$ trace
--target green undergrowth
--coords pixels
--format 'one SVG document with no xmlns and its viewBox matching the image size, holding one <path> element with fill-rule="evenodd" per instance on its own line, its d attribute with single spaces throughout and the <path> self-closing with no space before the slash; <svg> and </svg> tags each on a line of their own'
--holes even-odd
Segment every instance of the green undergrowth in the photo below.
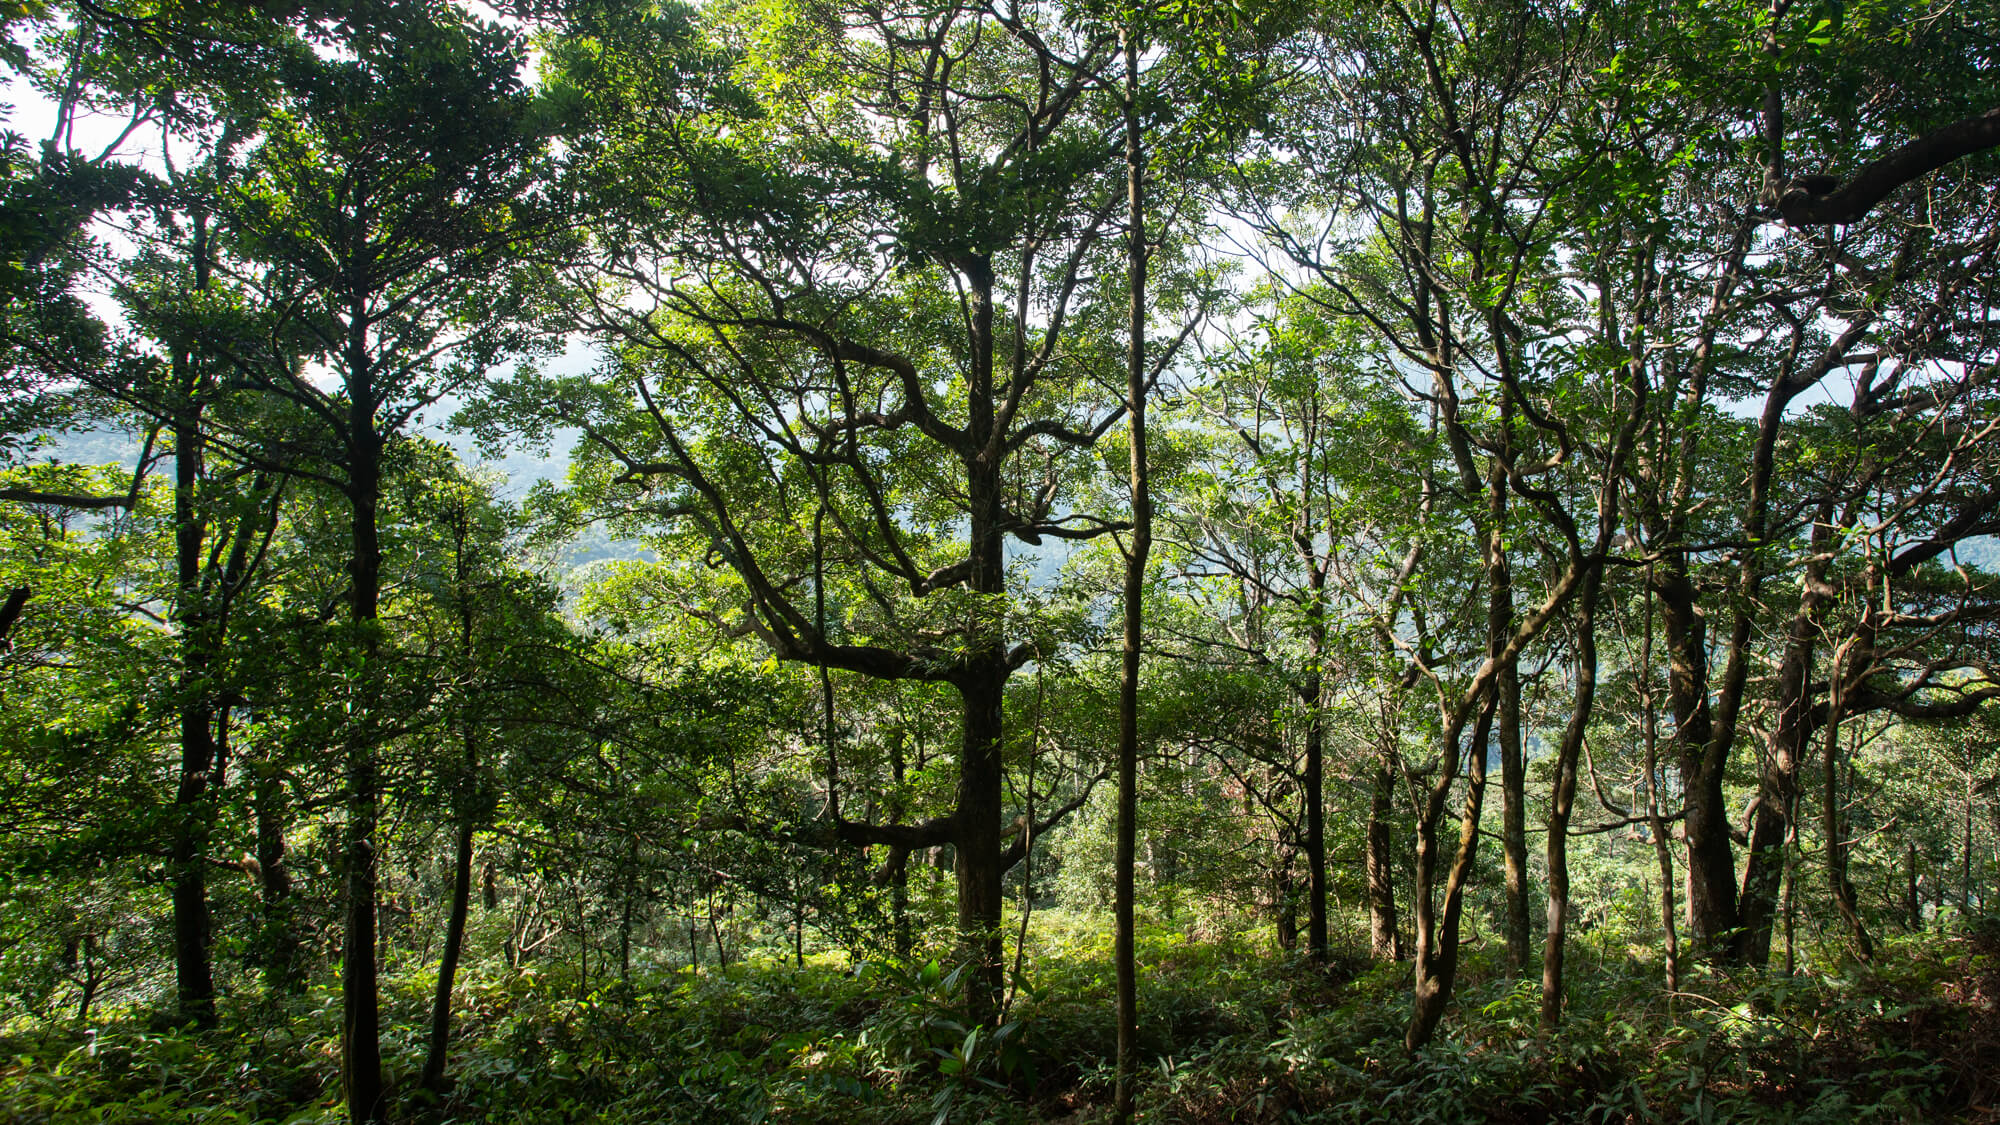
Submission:
<svg viewBox="0 0 2000 1125">
<path fill-rule="evenodd" d="M 1869 969 L 1791 979 L 1697 974 L 1674 996 L 1663 995 L 1657 964 L 1602 959 L 1576 965 L 1569 1012 L 1560 1033 L 1539 1031 L 1537 981 L 1511 979 L 1487 950 L 1469 950 L 1455 1006 L 1437 1043 L 1411 1056 L 1399 1042 L 1408 1000 L 1408 970 L 1341 956 L 1322 969 L 1230 935 L 1192 940 L 1170 927 L 1152 927 L 1140 940 L 1144 1119 L 1156 1122 L 1852 1122 L 1989 1121 L 2000 1086 L 2000 931 L 1891 940 Z M 384 1046 L 399 1122 L 443 1123 L 1004 1122 L 1109 1120 L 1113 1031 L 1108 934 L 1093 920 L 1044 926 L 998 1027 L 975 1026 L 960 1006 L 961 974 L 948 965 L 759 960 L 583 993 L 563 971 L 474 971 L 457 998 L 452 1088 L 439 1096 L 418 1089 L 429 981 L 419 974 L 390 979 L 384 995 Z M 337 997 L 322 990 L 286 1000 L 233 996 L 220 1030 L 195 1034 L 134 1012 L 95 1026 L 41 1025 L 0 1038 L 0 1120 L 12 1122 L 330 1122 L 345 1119 L 338 1098 Z"/>
</svg>

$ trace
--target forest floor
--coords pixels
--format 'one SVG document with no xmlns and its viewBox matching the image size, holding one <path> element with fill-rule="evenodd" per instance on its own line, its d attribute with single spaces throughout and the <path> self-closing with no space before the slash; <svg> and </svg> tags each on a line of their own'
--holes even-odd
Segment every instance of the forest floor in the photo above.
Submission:
<svg viewBox="0 0 2000 1125">
<path fill-rule="evenodd" d="M 1142 1120 L 1156 1122 L 2000 1122 L 2000 923 L 1971 932 L 1889 937 L 1875 964 L 1834 974 L 1734 979 L 1702 971 L 1675 996 L 1663 996 L 1658 962 L 1579 942 L 1566 1023 L 1552 1036 L 1537 1029 L 1538 981 L 1509 977 L 1491 946 L 1471 949 L 1440 1041 L 1411 1057 L 1399 1045 L 1408 999 L 1407 966 L 1374 967 L 1351 955 L 1319 968 L 1240 936 L 1192 940 L 1175 928 L 1153 927 L 1141 940 Z M 451 1091 L 438 1097 L 416 1089 L 431 983 L 423 972 L 391 977 L 384 996 L 384 1050 L 397 1093 L 395 1120 L 418 1123 L 1006 1122 L 1088 1122 L 1109 1120 L 1112 1025 L 1108 928 L 1078 922 L 1031 947 L 1032 981 L 1014 992 L 1002 1026 L 974 1034 L 959 1011 L 955 974 L 933 963 L 914 970 L 809 956 L 805 965 L 763 959 L 578 994 L 575 973 L 552 967 L 472 972 L 457 1000 Z M 231 996 L 220 1030 L 196 1034 L 136 1012 L 92 1024 L 16 1024 L 0 1041 L 0 1122 L 333 1122 L 345 1119 L 338 1099 L 338 996 L 319 989 L 298 997 Z"/>
</svg>

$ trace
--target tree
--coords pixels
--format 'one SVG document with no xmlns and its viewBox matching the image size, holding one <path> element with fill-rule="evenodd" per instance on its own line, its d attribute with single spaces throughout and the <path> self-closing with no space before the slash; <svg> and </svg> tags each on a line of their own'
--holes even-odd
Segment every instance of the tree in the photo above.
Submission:
<svg viewBox="0 0 2000 1125">
<path fill-rule="evenodd" d="M 534 195 L 546 178 L 548 117 L 519 79 L 526 51 L 518 36 L 438 4 L 365 10 L 314 31 L 339 51 L 289 59 L 282 75 L 285 92 L 224 206 L 240 271 L 250 276 L 281 327 L 310 335 L 317 360 L 338 378 L 330 389 L 295 361 L 281 336 L 225 342 L 239 375 L 297 408 L 313 427 L 296 439 L 324 465 L 314 473 L 346 499 L 349 519 L 348 610 L 353 721 L 342 735 L 346 760 L 346 911 L 343 968 L 343 1077 L 353 1121 L 378 1121 L 384 1113 L 374 959 L 380 785 L 377 766 L 382 546 L 377 516 L 388 446 L 424 407 L 479 378 L 498 362 L 531 351 L 534 288 L 520 267 L 522 239 L 551 231 Z"/>
<path fill-rule="evenodd" d="M 1117 1060 L 1114 1114 L 1120 1123 L 1132 1119 L 1138 1047 L 1134 909 L 1139 757 L 1139 688 L 1144 635 L 1143 600 L 1152 541 L 1153 518 L 1147 455 L 1146 405 L 1150 379 L 1146 347 L 1147 298 L 1146 157 L 1139 116 L 1140 40 L 1134 21 L 1120 33 L 1125 75 L 1122 110 L 1127 186 L 1127 266 L 1129 301 L 1126 398 L 1131 526 L 1129 544 L 1124 544 L 1123 631 L 1118 712 L 1116 853 L 1115 858 L 1114 959 L 1117 999 Z"/>
<path fill-rule="evenodd" d="M 730 568 L 734 604 L 699 607 L 719 626 L 755 633 L 779 659 L 874 678 L 948 684 L 961 698 L 957 791 L 948 812 L 915 822 L 861 823 L 845 814 L 837 759 L 828 760 L 826 822 L 833 840 L 900 851 L 951 844 L 956 860 L 961 940 L 979 969 L 968 977 L 973 1012 L 990 1019 L 999 995 L 1002 876 L 1025 852 L 1023 825 L 1005 827 L 1002 699 L 1012 673 L 1052 646 L 1013 610 L 1004 544 L 1094 538 L 1122 524 L 1061 506 L 1086 450 L 1125 413 L 1110 394 L 1112 297 L 1088 281 L 1114 234 L 1116 101 L 1099 88 L 1112 37 L 1063 27 L 1051 10 L 971 7 L 907 16 L 783 6 L 767 10 L 755 31 L 772 50 L 743 59 L 741 82 L 764 93 L 758 113 L 697 114 L 731 102 L 682 87 L 686 15 L 608 12 L 565 55 L 571 83 L 616 103 L 604 132 L 582 140 L 615 192 L 597 236 L 594 269 L 654 307 L 635 317 L 605 297 L 589 319 L 623 343 L 602 381 L 523 386 L 522 413 L 585 430 L 578 459 L 603 493 L 602 510 L 629 510 L 659 520 L 674 558 Z M 825 119 L 809 107 L 832 93 L 867 113 Z"/>
</svg>

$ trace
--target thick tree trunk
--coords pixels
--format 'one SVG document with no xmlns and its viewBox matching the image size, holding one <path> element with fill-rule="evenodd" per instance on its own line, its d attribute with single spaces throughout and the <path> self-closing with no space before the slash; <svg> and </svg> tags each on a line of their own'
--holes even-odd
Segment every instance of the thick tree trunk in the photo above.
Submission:
<svg viewBox="0 0 2000 1125">
<path fill-rule="evenodd" d="M 1707 769 L 1702 762 L 1683 759 L 1685 830 L 1687 849 L 1687 923 L 1699 951 L 1726 959 L 1732 956 L 1730 937 L 1738 930 L 1733 855 L 1729 833 L 1729 819 L 1723 791 L 1723 772 L 1719 764 Z"/>
<path fill-rule="evenodd" d="M 953 819 L 959 938 L 973 970 L 966 975 L 968 1012 L 977 1022 L 991 1022 L 998 1014 L 1003 972 L 1001 922 L 1004 900 L 1001 842 L 1004 771 L 1002 757 L 1004 688 L 1010 673 L 999 632 L 997 604 L 991 618 L 985 605 L 968 624 L 965 657 L 955 682 L 962 699 L 962 730 L 957 798 Z M 1001 465 L 1003 449 L 995 424 L 993 270 L 989 259 L 969 256 L 958 264 L 965 278 L 970 315 L 966 481 L 968 508 L 969 590 L 982 599 L 997 603 L 1005 594 Z"/>
<path fill-rule="evenodd" d="M 1725 756 L 1713 745 L 1703 621 L 1683 561 L 1671 555 L 1655 568 L 1653 589 L 1661 611 L 1662 634 L 1669 660 L 1668 694 L 1675 721 L 1674 742 L 1682 776 L 1687 857 L 1687 921 L 1693 940 L 1704 954 L 1728 956 L 1728 941 L 1739 925 L 1734 858 L 1729 833 L 1729 817 L 1723 791 Z"/>
<path fill-rule="evenodd" d="M 963 701 L 963 729 L 953 849 L 957 891 L 957 922 L 964 953 L 973 967 L 967 978 L 967 1007 L 975 1021 L 989 1021 L 997 1014 L 1002 982 L 1002 940 L 1003 878 L 1001 846 L 1003 777 L 1000 748 L 1005 670 L 996 653 L 987 663 L 990 667 L 969 673 L 960 687 Z"/>
</svg>

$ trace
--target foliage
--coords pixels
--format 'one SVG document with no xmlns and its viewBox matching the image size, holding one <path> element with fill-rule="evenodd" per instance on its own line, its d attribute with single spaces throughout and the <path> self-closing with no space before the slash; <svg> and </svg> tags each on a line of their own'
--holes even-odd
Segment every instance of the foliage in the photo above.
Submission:
<svg viewBox="0 0 2000 1125">
<path fill-rule="evenodd" d="M 959 2 L 900 8 L 779 1 L 191 5 L 55 0 L 0 7 L 10 98 L 54 122 L 46 138 L 0 137 L 0 1119 L 30 1121 L 1090 1121 L 1115 1118 L 1112 768 L 1126 699 L 1137 731 L 1139 1109 L 1154 1121 L 1911 1121 L 1992 1116 L 2000 837 L 1999 326 L 1992 13 L 1942 0 L 1582 6 L 1550 0 L 1231 5 Z M 1146 334 L 1150 532 L 1119 448 L 1132 326 Z M 1114 644 L 1127 574 L 1142 593 L 1143 676 L 1126 696 Z M 469 443 L 554 469 L 533 487 L 466 467 Z M 1130 207 L 1144 216 L 1145 301 L 1131 304 Z"/>
</svg>

